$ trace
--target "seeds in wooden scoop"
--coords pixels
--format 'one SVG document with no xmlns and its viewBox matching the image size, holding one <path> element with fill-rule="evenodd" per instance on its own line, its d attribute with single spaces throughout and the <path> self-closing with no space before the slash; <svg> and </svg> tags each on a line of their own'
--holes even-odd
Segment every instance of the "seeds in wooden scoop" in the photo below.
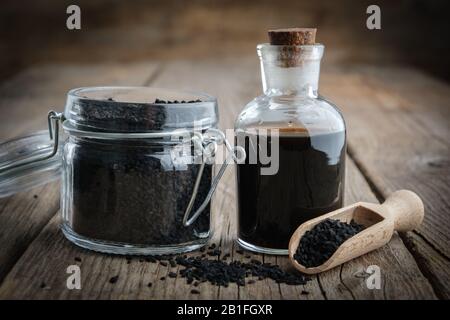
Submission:
<svg viewBox="0 0 450 320">
<path fill-rule="evenodd" d="M 342 222 L 338 220 L 327 219 L 316 225 L 310 230 L 305 233 L 301 239 L 298 247 L 294 256 L 295 259 L 302 265 L 309 268 L 319 266 L 329 259 L 341 244 L 364 229 L 364 227 L 353 220 L 349 223 Z"/>
</svg>

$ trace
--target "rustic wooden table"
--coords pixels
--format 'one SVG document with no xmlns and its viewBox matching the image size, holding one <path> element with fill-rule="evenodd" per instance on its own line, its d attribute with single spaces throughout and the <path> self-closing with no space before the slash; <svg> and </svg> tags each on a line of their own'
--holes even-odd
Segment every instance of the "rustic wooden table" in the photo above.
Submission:
<svg viewBox="0 0 450 320">
<path fill-rule="evenodd" d="M 129 264 L 124 257 L 103 255 L 78 248 L 67 241 L 59 229 L 59 185 L 52 183 L 0 200 L 0 298 L 7 299 L 196 299 L 431 299 L 450 297 L 450 223 L 449 212 L 450 142 L 450 87 L 416 70 L 401 67 L 391 68 L 356 66 L 339 69 L 335 68 L 325 69 L 321 77 L 321 92 L 341 107 L 347 122 L 349 139 L 347 169 L 346 202 L 365 201 L 381 201 L 396 189 L 410 188 L 421 196 L 426 206 L 426 216 L 423 225 L 416 231 L 394 236 L 388 245 L 342 266 L 314 277 L 305 286 L 291 286 L 266 280 L 242 287 L 233 284 L 226 288 L 202 283 L 198 288 L 201 292 L 198 296 L 190 293 L 192 287 L 182 278 L 159 279 L 170 271 L 170 267 L 133 258 Z M 261 92 L 257 59 L 251 57 L 237 60 L 182 61 L 170 63 L 138 63 L 123 65 L 62 65 L 40 66 L 24 71 L 0 86 L 0 139 L 9 138 L 45 126 L 46 112 L 50 109 L 63 110 L 66 93 L 70 88 L 105 84 L 138 85 L 181 88 L 208 92 L 219 97 L 221 128 L 232 128 L 234 119 L 245 103 Z M 243 260 L 248 259 L 236 252 L 235 235 L 235 211 L 236 207 L 233 169 L 228 170 L 221 183 L 213 204 L 215 231 L 213 242 L 220 244 L 224 253 L 230 253 L 233 259 Z M 383 284 L 380 290 L 367 289 L 364 270 L 371 265 L 379 265 Z M 67 266 L 77 263 L 81 268 L 81 290 L 67 290 Z M 288 258 L 253 254 L 252 258 L 289 268 Z M 117 276 L 117 283 L 110 283 L 110 279 Z"/>
</svg>

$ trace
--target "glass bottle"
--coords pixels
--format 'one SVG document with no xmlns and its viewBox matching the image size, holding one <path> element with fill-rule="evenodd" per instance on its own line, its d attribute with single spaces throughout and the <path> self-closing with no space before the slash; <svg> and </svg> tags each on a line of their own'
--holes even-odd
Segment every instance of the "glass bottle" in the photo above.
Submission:
<svg viewBox="0 0 450 320">
<path fill-rule="evenodd" d="M 297 227 L 305 221 L 342 207 L 343 203 L 345 171 L 346 131 L 344 120 L 338 108 L 318 94 L 320 63 L 325 46 L 319 44 L 295 46 L 260 44 L 257 49 L 261 64 L 262 85 L 264 93 L 247 104 L 235 122 L 236 144 L 245 148 L 247 155 L 245 162 L 237 165 L 238 235 L 238 243 L 246 249 L 257 252 L 272 254 L 286 254 L 290 237 Z"/>
</svg>

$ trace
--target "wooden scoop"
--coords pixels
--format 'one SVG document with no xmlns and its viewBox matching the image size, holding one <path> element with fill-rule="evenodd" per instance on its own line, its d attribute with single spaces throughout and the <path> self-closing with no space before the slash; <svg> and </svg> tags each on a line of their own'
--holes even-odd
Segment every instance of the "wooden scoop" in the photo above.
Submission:
<svg viewBox="0 0 450 320">
<path fill-rule="evenodd" d="M 363 202 L 359 202 L 308 221 L 299 226 L 290 239 L 289 248 L 289 256 L 292 263 L 300 272 L 307 274 L 315 274 L 328 270 L 348 261 L 381 247 L 390 241 L 394 231 L 404 232 L 413 230 L 419 226 L 423 220 L 424 214 L 424 207 L 422 202 L 418 195 L 411 191 L 405 190 L 395 191 L 391 196 L 390 195 L 382 205 Z M 298 263 L 294 258 L 298 246 L 302 237 L 306 232 L 325 219 L 334 219 L 349 223 L 353 219 L 358 223 L 363 225 L 365 229 L 359 233 L 345 241 L 326 262 L 319 266 L 308 268 Z"/>
</svg>

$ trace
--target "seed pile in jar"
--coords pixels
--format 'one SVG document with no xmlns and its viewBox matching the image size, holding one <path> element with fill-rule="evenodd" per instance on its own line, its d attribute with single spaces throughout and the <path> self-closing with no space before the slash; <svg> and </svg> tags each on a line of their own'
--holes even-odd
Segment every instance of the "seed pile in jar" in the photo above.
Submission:
<svg viewBox="0 0 450 320">
<path fill-rule="evenodd" d="M 300 240 L 300 242 L 294 257 L 300 264 L 306 267 L 315 267 L 320 265 L 329 259 L 342 243 L 363 230 L 364 226 L 357 223 L 353 220 L 350 223 L 342 222 L 338 220 L 326 219 L 313 227 L 312 229 L 306 232 Z"/>
<path fill-rule="evenodd" d="M 161 139 L 142 139 L 121 141 L 80 138 L 76 142 L 77 147 L 72 156 L 71 167 L 67 170 L 73 195 L 71 227 L 77 234 L 88 238 L 108 241 L 159 246 L 186 243 L 207 238 L 210 231 L 210 204 L 191 226 L 184 228 L 182 221 L 185 209 L 188 205 L 201 164 L 188 162 L 195 154 L 185 155 L 186 161 L 181 161 L 182 165 L 176 163 L 170 156 L 171 140 L 163 145 Z M 110 98 L 105 101 L 88 100 L 79 102 L 79 118 L 76 126 L 95 125 L 90 131 L 132 132 L 161 131 L 165 124 L 168 116 L 163 106 L 121 102 Z M 206 164 L 202 174 L 194 208 L 198 208 L 206 197 L 211 185 L 212 175 L 212 165 Z M 157 99 L 160 103 L 177 103 L 177 101 L 165 101 Z M 110 101 L 114 101 L 115 105 L 111 108 Z M 180 114 L 180 122 L 185 121 Z"/>
<path fill-rule="evenodd" d="M 194 100 L 188 100 L 190 101 L 184 100 L 179 101 L 177 100 L 164 100 L 157 98 L 156 98 L 154 102 L 156 104 L 160 103 L 163 104 L 171 104 L 188 103 L 198 103 L 202 101 L 200 99 Z"/>
</svg>

